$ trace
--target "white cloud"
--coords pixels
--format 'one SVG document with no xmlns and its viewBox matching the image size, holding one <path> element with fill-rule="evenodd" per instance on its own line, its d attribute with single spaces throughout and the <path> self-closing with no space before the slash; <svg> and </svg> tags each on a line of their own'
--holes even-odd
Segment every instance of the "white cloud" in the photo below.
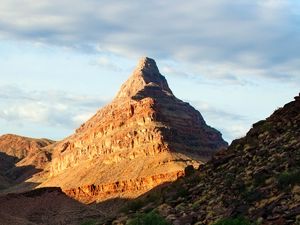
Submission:
<svg viewBox="0 0 300 225">
<path fill-rule="evenodd" d="M 239 138 L 240 138 L 244 137 L 251 127 L 251 126 L 243 124 L 234 124 L 234 125 L 227 127 L 223 129 L 223 133 L 232 140 Z"/>
<path fill-rule="evenodd" d="M 88 120 L 89 119 L 94 115 L 94 112 L 85 112 L 85 113 L 74 115 L 76 116 L 73 116 L 72 120 L 73 120 L 75 124 L 81 124 Z"/>
<path fill-rule="evenodd" d="M 104 100 L 90 96 L 81 96 L 63 92 L 61 91 L 33 91 L 29 92 L 17 87 L 3 86 L 0 89 L 0 99 L 2 100 L 2 104 L 0 104 L 0 119 L 8 121 L 8 122 L 24 126 L 28 123 L 33 123 L 50 126 L 57 126 L 69 129 L 74 129 L 94 114 L 97 110 L 105 104 Z"/>
<path fill-rule="evenodd" d="M 1 109 L 0 112 L 0 118 L 2 118 L 10 121 L 19 120 L 21 119 L 26 121 L 33 122 L 40 122 L 46 119 L 46 114 L 48 110 L 44 107 L 46 106 L 38 102 L 36 103 L 28 103 L 21 105 L 12 105 L 8 108 Z"/>
<path fill-rule="evenodd" d="M 106 69 L 118 72 L 123 72 L 122 68 L 116 63 L 110 58 L 106 56 L 101 56 L 96 59 L 97 60 L 91 61 L 91 63 L 89 64 L 101 67 L 102 69 Z"/>
<path fill-rule="evenodd" d="M 241 114 L 237 114 L 232 112 L 229 112 L 220 108 L 217 108 L 206 102 L 200 101 L 192 101 L 191 103 L 199 110 L 207 123 L 209 125 L 219 130 L 223 134 L 223 138 L 230 142 L 233 140 L 244 136 L 251 126 L 253 122 L 253 118 L 249 118 L 249 117 Z"/>
<path fill-rule="evenodd" d="M 159 2 L 139 1 L 123 1 L 118 3 L 105 0 L 98 1 L 92 0 L 85 1 L 81 0 L 71 1 L 45 0 L 37 2 L 30 0 L 20 2 L 16 0 L 2 0 L 0 8 L 0 38 L 7 39 L 27 40 L 37 43 L 62 46 L 95 53 L 99 52 L 120 54 L 126 57 L 134 57 L 146 55 L 161 59 L 168 58 L 188 63 L 194 66 L 205 65 L 212 67 L 219 64 L 215 70 L 202 70 L 212 76 L 227 77 L 229 72 L 236 71 L 253 76 L 273 77 L 285 80 L 295 79 L 300 75 L 294 74 L 296 67 L 288 68 L 293 70 L 292 74 L 287 71 L 283 71 L 275 76 L 273 68 L 284 63 L 299 59 L 300 46 L 299 17 L 295 9 L 300 8 L 300 3 L 296 1 L 281 0 L 255 1 L 242 1 L 216 0 L 198 1 L 194 0 L 183 3 L 179 0 Z M 100 58 L 94 63 L 104 67 L 109 67 L 115 70 L 120 69 L 105 58 Z M 238 72 L 236 76 L 244 76 Z"/>
<path fill-rule="evenodd" d="M 261 85 L 262 88 L 273 86 L 288 94 L 287 87 L 281 83 L 292 84 L 298 89 L 300 82 L 300 40 L 299 17 L 300 5 L 299 1 L 285 0 L 247 1 L 211 0 L 182 2 L 178 0 L 168 1 L 133 1 L 125 0 L 118 3 L 106 0 L 44 0 L 40 1 L 30 0 L 2 0 L 0 6 L 0 39 L 14 44 L 16 39 L 20 46 L 28 42 L 34 45 L 59 49 L 74 49 L 80 53 L 90 53 L 95 60 L 88 60 L 90 64 L 97 66 L 92 69 L 105 75 L 108 69 L 122 73 L 124 67 L 132 58 L 147 55 L 162 63 L 161 72 L 167 75 L 186 78 L 194 85 L 201 83 L 200 88 L 219 90 L 217 94 L 222 95 L 221 91 L 227 91 L 228 101 L 232 101 L 235 89 L 231 85 L 240 85 L 249 92 L 258 91 L 250 86 Z M 64 92 L 52 91 L 27 91 L 14 86 L 0 86 L 0 119 L 25 125 L 29 122 L 64 127 L 73 128 L 103 104 L 101 99 L 90 96 L 81 96 Z M 242 134 L 254 120 L 244 116 L 254 114 L 251 110 L 262 103 L 252 104 L 249 110 L 244 110 L 244 115 L 238 115 L 242 109 L 231 110 L 238 113 L 232 113 L 211 104 L 220 105 L 223 99 L 218 102 L 199 105 L 200 110 L 211 125 L 220 129 L 230 139 Z M 26 74 L 36 73 L 32 76 L 34 80 L 39 76 L 50 76 L 43 72 L 51 67 L 53 75 L 58 70 L 71 74 L 63 79 L 73 83 L 70 78 L 74 71 L 85 74 L 85 68 L 79 71 L 82 66 L 69 70 L 63 67 L 65 63 L 36 65 L 34 60 L 26 62 L 28 50 L 23 48 L 19 51 L 25 51 L 24 56 L 21 60 Z M 247 98 L 243 98 L 238 104 L 247 109 Z M 6 71 L 11 67 L 16 77 L 22 77 L 14 71 L 15 62 L 6 67 Z M 271 108 L 272 99 L 277 98 L 269 94 L 269 98 L 264 99 Z M 35 57 L 40 57 L 39 53 L 34 53 Z M 251 98 L 259 98 L 255 93 Z M 5 58 L 5 49 L 1 49 Z M 70 89 L 76 90 L 70 83 Z M 243 93 L 239 91 L 236 95 Z"/>
</svg>

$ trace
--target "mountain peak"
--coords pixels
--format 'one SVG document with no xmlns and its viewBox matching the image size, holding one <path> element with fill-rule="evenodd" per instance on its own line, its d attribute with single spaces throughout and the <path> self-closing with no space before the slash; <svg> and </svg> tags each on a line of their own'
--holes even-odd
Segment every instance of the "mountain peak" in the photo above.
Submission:
<svg viewBox="0 0 300 225">
<path fill-rule="evenodd" d="M 160 90 L 168 94 L 169 95 L 173 95 L 172 91 L 171 90 L 168 85 L 167 81 L 163 75 L 161 75 L 154 59 L 147 57 L 142 57 L 139 61 L 131 76 L 129 78 L 122 86 L 118 94 L 117 95 L 116 99 L 124 98 L 133 97 L 140 91 L 141 91 L 150 86 L 154 86 L 160 88 Z"/>
<path fill-rule="evenodd" d="M 159 72 L 158 68 L 154 59 L 147 57 L 141 57 L 138 63 L 138 66 L 135 68 L 138 70 L 149 70 L 156 73 L 157 75 Z"/>
</svg>

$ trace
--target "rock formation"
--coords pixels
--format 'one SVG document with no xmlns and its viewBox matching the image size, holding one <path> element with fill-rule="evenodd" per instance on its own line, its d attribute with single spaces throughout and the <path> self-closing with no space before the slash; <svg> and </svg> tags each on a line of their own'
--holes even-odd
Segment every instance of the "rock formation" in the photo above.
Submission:
<svg viewBox="0 0 300 225">
<path fill-rule="evenodd" d="M 51 153 L 43 149 L 45 147 L 55 142 L 47 139 L 36 139 L 9 134 L 0 136 L 0 189 L 8 188 L 9 186 L 14 185 L 21 182 L 25 180 L 38 171 L 43 170 L 46 164 L 51 161 Z"/>
<path fill-rule="evenodd" d="M 54 143 L 54 141 L 47 139 L 37 139 L 10 134 L 8 134 L 0 136 L 0 152 L 2 152 L 8 155 L 9 156 L 16 157 L 19 161 L 22 160 L 27 157 L 33 155 L 44 147 Z"/>
<path fill-rule="evenodd" d="M 175 97 L 169 87 L 165 78 L 160 73 L 154 60 L 149 58 L 142 58 L 131 76 L 122 86 L 118 94 L 112 102 L 100 110 L 89 120 L 78 128 L 74 134 L 60 142 L 48 147 L 53 154 L 50 169 L 50 177 L 43 181 L 42 186 L 61 186 L 65 192 L 82 201 L 101 200 L 112 197 L 134 197 L 164 182 L 175 180 L 183 174 L 184 168 L 188 165 L 198 165 L 210 159 L 215 152 L 228 145 L 222 138 L 220 132 L 207 125 L 199 112 L 191 106 Z"/>
<path fill-rule="evenodd" d="M 157 206 L 144 200 L 144 204 L 140 205 L 140 213 L 147 209 L 147 213 L 154 207 L 165 219 L 173 224 L 213 224 L 220 219 L 227 219 L 227 222 L 221 224 L 239 224 L 286 225 L 299 224 L 300 220 L 300 116 L 300 95 L 291 102 L 274 112 L 268 119 L 256 122 L 245 137 L 232 142 L 227 150 L 218 152 L 211 161 L 204 165 L 194 174 L 179 180 L 173 184 L 159 192 L 159 198 L 156 202 Z M 115 220 L 115 224 L 125 224 L 127 219 L 136 215 L 123 216 Z M 146 206 L 151 204 L 152 208 Z"/>
</svg>

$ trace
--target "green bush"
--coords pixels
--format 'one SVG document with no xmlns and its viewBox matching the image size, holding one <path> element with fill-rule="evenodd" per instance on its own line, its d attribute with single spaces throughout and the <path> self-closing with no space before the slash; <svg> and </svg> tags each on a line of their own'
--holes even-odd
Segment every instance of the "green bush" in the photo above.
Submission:
<svg viewBox="0 0 300 225">
<path fill-rule="evenodd" d="M 249 188 L 247 188 L 241 195 L 244 200 L 249 203 L 252 202 L 256 201 L 262 198 L 263 194 L 261 193 L 262 192 L 256 189 L 254 189 L 251 187 Z"/>
<path fill-rule="evenodd" d="M 278 178 L 278 182 L 279 188 L 284 188 L 290 185 L 294 185 L 300 183 L 300 170 L 296 170 L 294 171 L 284 172 L 279 175 Z"/>
<path fill-rule="evenodd" d="M 145 204 L 142 200 L 138 199 L 130 201 L 129 202 L 125 204 L 125 205 L 121 211 L 127 213 L 130 211 L 137 211 L 142 208 Z"/>
<path fill-rule="evenodd" d="M 260 175 L 254 177 L 254 181 L 253 185 L 256 187 L 260 186 L 264 184 L 268 177 L 268 176 L 264 174 L 260 174 Z"/>
<path fill-rule="evenodd" d="M 188 196 L 189 193 L 188 190 L 183 187 L 179 187 L 181 188 L 177 189 L 176 197 L 178 198 L 179 197 L 184 197 Z"/>
<path fill-rule="evenodd" d="M 242 217 L 237 217 L 239 218 L 227 218 L 221 219 L 214 223 L 213 225 L 252 225 L 252 223 L 248 220 Z"/>
<path fill-rule="evenodd" d="M 147 195 L 145 200 L 150 203 L 154 203 L 159 202 L 163 199 L 163 195 L 161 191 L 153 191 L 153 192 L 148 195 Z"/>
<path fill-rule="evenodd" d="M 155 212 L 153 211 L 146 214 L 139 214 L 133 219 L 132 219 L 125 224 L 127 225 L 170 225 L 165 219 Z"/>
<path fill-rule="evenodd" d="M 124 212 L 126 213 L 130 211 L 137 211 L 144 207 L 145 206 L 147 206 L 147 204 L 152 203 L 156 204 L 162 201 L 163 201 L 163 194 L 159 191 L 154 191 L 149 194 L 148 195 L 138 199 L 131 200 L 125 204 L 126 205 L 122 208 L 122 212 Z M 152 210 L 151 208 L 150 210 Z"/>
<path fill-rule="evenodd" d="M 90 220 L 92 221 L 87 221 L 82 223 L 81 225 L 95 225 L 98 223 L 96 221 Z"/>
</svg>

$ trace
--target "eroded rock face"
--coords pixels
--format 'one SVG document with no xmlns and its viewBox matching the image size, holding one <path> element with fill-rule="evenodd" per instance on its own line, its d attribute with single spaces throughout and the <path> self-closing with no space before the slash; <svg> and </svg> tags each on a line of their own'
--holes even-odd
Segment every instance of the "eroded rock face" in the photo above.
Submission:
<svg viewBox="0 0 300 225">
<path fill-rule="evenodd" d="M 8 134 L 0 136 L 0 152 L 12 157 L 16 158 L 16 161 L 20 161 L 23 160 L 28 157 L 31 157 L 37 153 L 41 151 L 41 149 L 53 143 L 54 143 L 54 141 L 47 139 L 37 139 L 20 136 L 11 134 Z M 36 162 L 34 163 L 29 163 L 30 165 L 34 164 L 35 166 L 42 167 L 42 162 Z M 47 158 L 46 156 L 45 161 L 50 161 Z"/>
<path fill-rule="evenodd" d="M 0 190 L 7 188 L 12 185 L 19 183 L 25 180 L 35 173 L 44 169 L 45 165 L 51 161 L 51 153 L 43 149 L 47 146 L 55 142 L 47 139 L 38 139 L 30 138 L 11 134 L 7 134 L 0 136 Z"/>
<path fill-rule="evenodd" d="M 102 200 L 115 197 L 130 198 L 135 197 L 140 194 L 144 193 L 150 189 L 160 184 L 173 181 L 184 175 L 183 171 L 177 171 L 179 172 L 174 172 L 162 174 L 153 175 L 148 177 L 141 177 L 134 179 L 119 181 L 113 183 L 96 185 L 92 184 L 70 189 L 64 191 L 67 195 L 82 202 L 87 203 L 91 203 L 97 199 Z"/>
<path fill-rule="evenodd" d="M 213 153 L 227 146 L 220 133 L 206 124 L 200 113 L 191 106 L 175 97 L 169 87 L 166 80 L 160 73 L 153 59 L 142 58 L 132 75 L 122 86 L 116 97 L 111 103 L 100 110 L 89 120 L 76 130 L 75 134 L 56 144 L 53 151 L 53 159 L 50 170 L 51 179 L 43 183 L 44 186 L 61 186 L 67 190 L 93 185 L 114 184 L 121 181 L 130 184 L 125 187 L 130 187 L 133 181 L 144 179 L 154 176 L 158 177 L 164 174 L 176 174 L 181 173 L 187 165 L 197 165 L 210 159 Z M 136 188 L 146 190 L 165 181 L 174 180 L 174 175 L 164 179 Z M 128 192 L 134 192 L 132 188 L 128 188 Z M 101 194 L 95 198 L 101 198 Z"/>
</svg>

